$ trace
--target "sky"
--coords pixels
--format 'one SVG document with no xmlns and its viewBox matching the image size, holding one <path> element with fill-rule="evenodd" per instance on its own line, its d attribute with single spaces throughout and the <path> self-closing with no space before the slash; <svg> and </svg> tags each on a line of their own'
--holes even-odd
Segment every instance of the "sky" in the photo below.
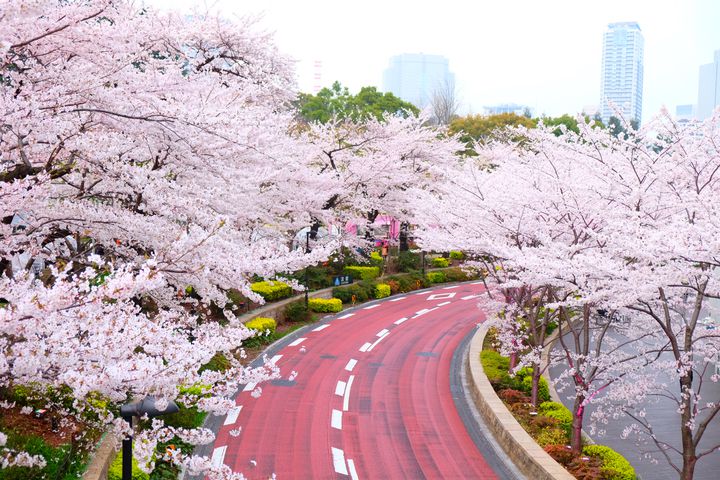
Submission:
<svg viewBox="0 0 720 480">
<path fill-rule="evenodd" d="M 676 105 L 697 103 L 699 65 L 713 61 L 713 52 L 720 49 L 720 0 L 504 0 L 427 1 L 423 0 L 306 1 L 294 0 L 143 0 L 154 7 L 189 12 L 194 7 L 218 12 L 225 16 L 259 16 L 258 25 L 261 30 L 274 33 L 278 49 L 296 60 L 297 87 L 302 91 L 312 91 L 314 86 L 315 61 L 321 61 L 321 84 L 328 87 L 336 79 L 355 93 L 363 86 L 382 86 L 382 74 L 391 56 L 406 53 L 438 54 L 449 58 L 450 70 L 454 72 L 462 113 L 483 113 L 483 106 L 501 103 L 516 103 L 530 106 L 535 114 L 557 115 L 579 113 L 585 106 L 599 104 L 602 38 L 609 22 L 636 21 L 640 25 L 645 41 L 643 107 L 643 124 L 664 106 L 674 113 Z"/>
</svg>

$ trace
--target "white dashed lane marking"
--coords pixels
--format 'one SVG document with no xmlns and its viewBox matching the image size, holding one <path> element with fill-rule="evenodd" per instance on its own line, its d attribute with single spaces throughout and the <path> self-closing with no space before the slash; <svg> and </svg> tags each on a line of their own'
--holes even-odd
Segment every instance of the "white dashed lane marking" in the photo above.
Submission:
<svg viewBox="0 0 720 480">
<path fill-rule="evenodd" d="M 223 465 L 224 457 L 228 446 L 223 446 L 214 449 L 211 459 L 211 464 L 215 467 L 219 467 Z"/>
<path fill-rule="evenodd" d="M 403 296 L 405 297 L 400 297 L 389 300 L 390 302 L 394 302 L 402 300 L 408 297 Z"/>
<path fill-rule="evenodd" d="M 224 425 L 231 425 L 235 423 L 237 421 L 239 414 L 243 407 L 242 406 L 238 406 L 229 410 L 227 414 L 226 418 L 224 422 Z"/>
<path fill-rule="evenodd" d="M 461 300 L 469 300 L 474 298 L 478 298 L 482 296 L 479 294 L 476 295 L 469 295 L 462 297 L 461 296 Z"/>
<path fill-rule="evenodd" d="M 299 345 L 307 339 L 305 337 L 301 337 L 292 342 L 293 343 L 288 344 L 288 346 L 295 346 Z"/>
<path fill-rule="evenodd" d="M 369 346 L 366 350 L 367 352 L 372 351 L 377 344 L 389 335 L 389 331 L 385 332 L 387 333 L 381 334 L 383 335 L 378 334 L 379 338 Z"/>
<path fill-rule="evenodd" d="M 399 319 L 392 323 L 396 324 L 394 325 L 399 325 L 409 319 L 406 317 L 402 317 L 404 318 Z"/>
<path fill-rule="evenodd" d="M 450 286 L 442 288 L 444 290 L 448 290 L 453 289 L 458 287 L 458 285 L 452 285 L 454 286 Z"/>
<path fill-rule="evenodd" d="M 343 411 L 348 411 L 349 407 L 349 398 L 350 392 L 354 379 L 354 375 L 350 375 L 347 383 L 345 389 L 343 401 Z"/>
<path fill-rule="evenodd" d="M 332 410 L 331 421 L 331 427 L 337 429 L 341 430 L 342 428 L 342 411 L 334 409 Z"/>
<path fill-rule="evenodd" d="M 338 381 L 337 386 L 336 384 L 335 394 L 339 396 L 343 396 L 346 388 L 346 382 L 342 381 Z"/>
<path fill-rule="evenodd" d="M 256 386 L 256 383 L 247 383 L 243 389 L 244 392 L 254 390 Z"/>
<path fill-rule="evenodd" d="M 276 363 L 281 359 L 283 355 L 282 354 L 279 354 L 274 356 L 270 359 L 271 364 L 272 363 Z"/>
<path fill-rule="evenodd" d="M 451 302 L 449 301 L 445 301 L 447 302 L 443 302 L 437 305 L 437 307 L 439 307 L 450 304 Z"/>
<path fill-rule="evenodd" d="M 349 313 L 342 316 L 336 318 L 340 319 L 345 319 L 350 317 L 354 315 L 354 313 Z"/>
<path fill-rule="evenodd" d="M 344 475 L 348 475 L 348 471 L 345 463 L 345 459 L 343 450 L 331 446 L 331 451 L 332 453 L 334 470 L 338 473 Z"/>
<path fill-rule="evenodd" d="M 421 316 L 437 309 L 439 307 L 432 307 L 434 308 L 427 309 L 423 309 L 417 312 L 416 313 L 414 318 L 417 317 Z"/>
<path fill-rule="evenodd" d="M 385 329 L 382 330 L 376 334 L 377 337 L 381 337 L 389 333 L 389 330 Z"/>
<path fill-rule="evenodd" d="M 353 480 L 358 480 L 358 475 L 355 466 L 354 462 L 351 458 L 347 460 L 349 472 L 352 479 Z"/>
<path fill-rule="evenodd" d="M 350 359 L 345 367 L 345 370 L 350 371 L 352 371 L 356 364 L 357 364 L 357 360 L 353 359 Z"/>
<path fill-rule="evenodd" d="M 359 349 L 359 351 L 364 352 L 365 352 L 370 348 L 371 344 L 370 342 L 365 342 Z"/>
<path fill-rule="evenodd" d="M 380 304 L 375 304 L 373 305 L 372 305 L 362 308 L 366 310 L 376 308 L 380 306 Z"/>
<path fill-rule="evenodd" d="M 312 331 L 316 332 L 321 331 L 330 326 L 330 324 L 324 324 L 312 330 Z"/>
</svg>

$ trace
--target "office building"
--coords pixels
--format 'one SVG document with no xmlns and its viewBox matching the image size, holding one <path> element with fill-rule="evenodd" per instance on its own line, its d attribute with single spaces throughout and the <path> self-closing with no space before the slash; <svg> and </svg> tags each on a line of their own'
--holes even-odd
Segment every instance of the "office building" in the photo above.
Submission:
<svg viewBox="0 0 720 480">
<path fill-rule="evenodd" d="M 696 114 L 699 120 L 703 120 L 711 116 L 713 112 L 720 104 L 720 50 L 714 51 L 714 61 L 708 64 L 702 65 L 699 70 L 699 77 L 698 98 Z"/>
<path fill-rule="evenodd" d="M 506 103 L 504 104 L 500 104 L 489 106 L 485 106 L 484 109 L 486 115 L 493 115 L 511 113 L 521 116 L 527 115 L 532 116 L 532 108 L 526 105 L 517 104 L 513 103 Z"/>
<path fill-rule="evenodd" d="M 611 116 L 617 116 L 612 105 L 620 112 L 627 121 L 636 120 L 640 125 L 642 114 L 643 73 L 643 61 L 644 41 L 640 26 L 635 22 L 610 23 L 604 35 L 601 76 L 602 76 L 600 107 L 602 121 L 607 124 Z"/>
<path fill-rule="evenodd" d="M 396 96 L 417 106 L 422 109 L 431 104 L 434 93 L 450 87 L 454 90 L 454 74 L 449 71 L 449 62 L 447 58 L 439 55 L 411 54 L 402 54 L 391 57 L 389 65 L 383 75 L 383 90 L 391 92 Z"/>
</svg>

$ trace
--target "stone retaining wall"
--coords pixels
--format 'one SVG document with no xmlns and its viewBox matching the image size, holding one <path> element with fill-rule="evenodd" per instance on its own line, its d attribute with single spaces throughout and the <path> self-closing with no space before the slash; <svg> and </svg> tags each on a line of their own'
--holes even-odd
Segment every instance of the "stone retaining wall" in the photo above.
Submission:
<svg viewBox="0 0 720 480">
<path fill-rule="evenodd" d="M 483 323 L 471 341 L 468 353 L 467 366 L 472 397 L 486 424 L 506 454 L 527 478 L 534 480 L 571 480 L 575 478 L 569 473 L 537 444 L 516 420 L 496 394 L 483 370 L 480 360 L 483 342 L 488 330 L 487 326 Z"/>
</svg>

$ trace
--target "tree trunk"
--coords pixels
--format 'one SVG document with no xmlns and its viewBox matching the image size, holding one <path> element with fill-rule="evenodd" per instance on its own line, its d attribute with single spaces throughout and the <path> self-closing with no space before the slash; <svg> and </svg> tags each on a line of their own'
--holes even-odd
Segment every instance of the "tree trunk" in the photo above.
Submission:
<svg viewBox="0 0 720 480">
<path fill-rule="evenodd" d="M 680 378 L 680 384 L 681 392 L 683 392 L 681 404 L 683 408 L 681 416 L 681 433 L 683 462 L 681 476 L 681 480 L 692 480 L 697 459 L 696 452 L 696 446 L 693 440 L 693 429 L 689 424 L 692 418 L 692 395 L 691 393 L 693 377 L 691 371 L 688 374 Z"/>
<path fill-rule="evenodd" d="M 537 408 L 539 404 L 539 387 L 541 375 L 539 365 L 533 365 L 532 379 L 531 398 L 531 402 L 534 407 Z"/>
<path fill-rule="evenodd" d="M 582 450 L 582 431 L 584 411 L 585 407 L 583 404 L 585 398 L 584 394 L 576 396 L 573 408 L 573 418 L 572 427 L 571 446 L 573 451 L 580 454 Z"/>
</svg>

